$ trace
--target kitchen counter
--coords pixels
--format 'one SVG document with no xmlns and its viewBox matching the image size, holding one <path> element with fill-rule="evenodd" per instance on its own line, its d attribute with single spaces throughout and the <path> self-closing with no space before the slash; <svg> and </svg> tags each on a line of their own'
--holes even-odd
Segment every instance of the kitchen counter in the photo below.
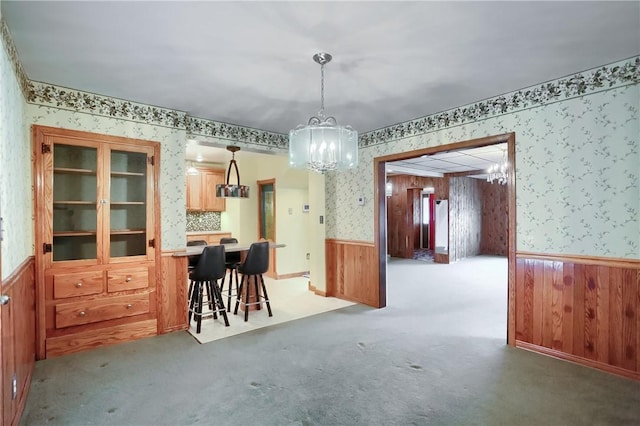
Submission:
<svg viewBox="0 0 640 426">
<path fill-rule="evenodd" d="M 231 232 L 225 231 L 195 231 L 191 232 L 187 232 L 186 235 L 187 241 L 198 240 L 203 240 L 207 241 L 207 244 L 219 244 L 220 238 L 228 238 L 232 236 Z"/>
<path fill-rule="evenodd" d="M 228 231 L 189 231 L 185 233 L 187 236 L 196 235 L 208 235 L 227 234 L 232 234 Z"/>
</svg>

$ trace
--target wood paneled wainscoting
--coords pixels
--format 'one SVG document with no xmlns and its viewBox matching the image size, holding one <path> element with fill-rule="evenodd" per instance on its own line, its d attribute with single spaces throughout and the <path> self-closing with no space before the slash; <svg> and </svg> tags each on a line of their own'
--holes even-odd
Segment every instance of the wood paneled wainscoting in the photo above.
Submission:
<svg viewBox="0 0 640 426">
<path fill-rule="evenodd" d="M 516 258 L 516 346 L 578 363 L 635 379 L 640 381 L 640 260 L 603 258 L 580 256 L 557 256 L 518 252 Z"/>
<path fill-rule="evenodd" d="M 163 251 L 161 256 L 162 272 L 158 290 L 158 334 L 188 329 L 187 307 L 188 303 L 187 286 L 188 277 L 186 276 L 188 257 L 173 257 L 174 251 Z"/>
<path fill-rule="evenodd" d="M 327 239 L 325 243 L 326 265 L 326 295 L 378 307 L 384 306 L 386 295 L 379 294 L 387 289 L 380 290 L 377 251 L 373 243 L 332 239 Z"/>
<path fill-rule="evenodd" d="M 8 277 L 2 281 L 2 294 L 9 296 L 11 300 L 1 308 L 2 317 L 1 321 L 2 331 L 2 388 L 0 392 L 2 396 L 2 418 L 0 422 L 5 425 L 11 425 L 18 424 L 25 405 L 36 358 L 36 327 L 35 304 L 35 274 L 34 257 L 29 257 Z M 16 384 L 14 389 L 13 380 Z"/>
</svg>

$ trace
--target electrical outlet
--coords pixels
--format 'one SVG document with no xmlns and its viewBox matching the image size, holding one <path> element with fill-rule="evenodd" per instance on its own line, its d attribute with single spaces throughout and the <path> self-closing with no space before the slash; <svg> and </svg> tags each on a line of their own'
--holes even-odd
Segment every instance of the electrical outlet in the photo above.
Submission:
<svg viewBox="0 0 640 426">
<path fill-rule="evenodd" d="M 306 259 L 309 260 L 310 258 L 310 253 L 306 253 Z"/>
</svg>

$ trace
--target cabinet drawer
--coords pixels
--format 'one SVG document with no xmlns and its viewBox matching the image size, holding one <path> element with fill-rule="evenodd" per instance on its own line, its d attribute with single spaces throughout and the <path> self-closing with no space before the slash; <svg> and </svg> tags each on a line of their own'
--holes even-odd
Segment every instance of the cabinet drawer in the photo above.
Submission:
<svg viewBox="0 0 640 426">
<path fill-rule="evenodd" d="M 143 294 L 118 296 L 103 299 L 83 302 L 67 303 L 60 304 L 55 306 L 55 328 L 61 328 L 103 321 L 142 314 L 149 312 L 149 293 Z"/>
<path fill-rule="evenodd" d="M 113 292 L 136 289 L 147 288 L 149 283 L 148 271 L 148 267 L 140 267 L 142 268 L 137 268 L 118 270 L 110 270 L 107 274 L 107 292 Z"/>
<path fill-rule="evenodd" d="M 103 271 L 88 272 L 64 274 L 56 274 L 53 278 L 53 297 L 56 299 L 95 294 L 100 294 L 103 290 Z"/>
</svg>

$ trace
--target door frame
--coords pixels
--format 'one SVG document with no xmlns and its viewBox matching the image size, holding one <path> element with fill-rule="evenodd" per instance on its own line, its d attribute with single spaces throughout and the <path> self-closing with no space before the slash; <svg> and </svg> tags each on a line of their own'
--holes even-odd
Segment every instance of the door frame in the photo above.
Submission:
<svg viewBox="0 0 640 426">
<path fill-rule="evenodd" d="M 277 239 L 277 209 L 276 186 L 276 181 L 275 177 L 270 179 L 256 181 L 258 189 L 258 221 L 257 225 L 259 230 L 257 234 L 260 240 L 266 239 L 262 234 L 262 224 L 263 218 L 262 205 L 263 201 L 262 190 L 263 186 L 272 185 L 273 189 L 273 231 L 274 239 Z M 271 278 L 277 278 L 276 257 L 276 250 L 271 248 L 269 256 L 269 269 L 265 275 Z"/>
<path fill-rule="evenodd" d="M 386 162 L 410 159 L 423 155 L 429 155 L 441 152 L 473 148 L 504 143 L 507 143 L 507 153 L 510 170 L 507 181 L 507 210 L 508 220 L 507 243 L 508 273 L 507 298 L 507 344 L 515 347 L 515 277 L 516 223 L 516 197 L 515 176 L 516 172 L 515 151 L 515 132 L 502 134 L 409 151 L 374 158 L 373 164 L 374 170 L 374 227 L 374 244 L 378 257 L 378 283 L 379 307 L 386 307 L 386 270 L 387 258 L 386 253 L 387 241 L 386 204 L 385 188 L 386 180 Z"/>
</svg>

